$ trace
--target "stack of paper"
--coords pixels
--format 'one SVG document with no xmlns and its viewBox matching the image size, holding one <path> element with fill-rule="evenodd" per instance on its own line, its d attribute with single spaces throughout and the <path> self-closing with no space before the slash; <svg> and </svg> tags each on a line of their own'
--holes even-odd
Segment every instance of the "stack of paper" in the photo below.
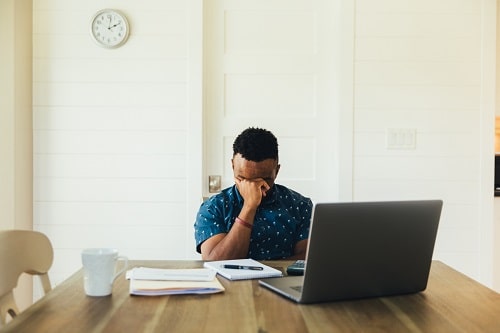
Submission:
<svg viewBox="0 0 500 333">
<path fill-rule="evenodd" d="M 137 267 L 127 272 L 126 276 L 130 281 L 130 295 L 154 296 L 159 295 L 194 294 L 206 294 L 222 292 L 225 290 L 216 277 L 214 271 L 205 268 L 195 269 L 161 269 L 155 268 Z"/>
</svg>

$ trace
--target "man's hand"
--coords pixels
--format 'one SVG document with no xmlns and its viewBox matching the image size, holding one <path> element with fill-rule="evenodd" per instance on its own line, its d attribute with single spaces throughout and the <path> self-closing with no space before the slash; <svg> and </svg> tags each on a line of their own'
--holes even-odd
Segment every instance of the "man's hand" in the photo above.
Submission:
<svg viewBox="0 0 500 333">
<path fill-rule="evenodd" d="M 260 205 L 262 198 L 266 196 L 266 194 L 270 187 L 264 179 L 260 178 L 249 180 L 245 179 L 235 178 L 235 182 L 238 189 L 245 202 L 245 205 L 256 209 Z"/>
</svg>

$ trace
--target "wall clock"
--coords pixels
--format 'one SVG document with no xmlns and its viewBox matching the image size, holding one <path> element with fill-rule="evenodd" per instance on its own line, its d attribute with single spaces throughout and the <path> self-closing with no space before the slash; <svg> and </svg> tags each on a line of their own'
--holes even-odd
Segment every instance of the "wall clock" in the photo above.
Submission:
<svg viewBox="0 0 500 333">
<path fill-rule="evenodd" d="M 126 16 L 118 10 L 110 9 L 104 9 L 97 12 L 93 17 L 91 21 L 91 35 L 98 45 L 107 48 L 115 48 L 124 44 L 128 38 L 130 28 Z"/>
</svg>

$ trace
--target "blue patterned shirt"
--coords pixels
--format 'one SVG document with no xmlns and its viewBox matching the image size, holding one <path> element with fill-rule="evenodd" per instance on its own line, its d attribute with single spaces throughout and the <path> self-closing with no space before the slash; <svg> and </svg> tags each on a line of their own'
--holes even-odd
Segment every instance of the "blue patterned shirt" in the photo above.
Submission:
<svg viewBox="0 0 500 333">
<path fill-rule="evenodd" d="M 294 245 L 299 241 L 308 238 L 312 209 L 312 201 L 298 193 L 281 185 L 275 184 L 263 199 L 257 210 L 250 238 L 248 257 L 257 260 L 281 259 L 294 255 Z M 194 226 L 197 252 L 201 253 L 201 244 L 210 237 L 222 233 L 228 233 L 233 225 L 243 206 L 243 200 L 236 186 L 234 185 L 211 197 L 201 205 Z"/>
</svg>

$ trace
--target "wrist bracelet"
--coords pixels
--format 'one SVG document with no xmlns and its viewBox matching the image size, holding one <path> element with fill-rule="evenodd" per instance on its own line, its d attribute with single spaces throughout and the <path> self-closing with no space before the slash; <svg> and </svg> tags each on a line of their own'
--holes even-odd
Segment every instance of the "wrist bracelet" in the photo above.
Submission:
<svg viewBox="0 0 500 333">
<path fill-rule="evenodd" d="M 238 217 L 236 217 L 235 222 L 240 224 L 247 228 L 252 229 L 253 227 L 253 225 L 245 221 Z"/>
</svg>

